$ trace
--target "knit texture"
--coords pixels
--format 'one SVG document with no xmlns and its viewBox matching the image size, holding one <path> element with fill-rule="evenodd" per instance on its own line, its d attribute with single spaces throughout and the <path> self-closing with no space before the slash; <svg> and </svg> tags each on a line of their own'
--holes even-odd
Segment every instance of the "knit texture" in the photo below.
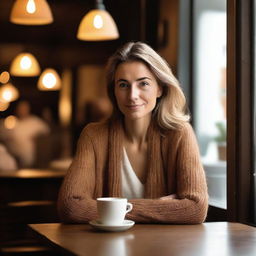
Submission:
<svg viewBox="0 0 256 256">
<path fill-rule="evenodd" d="M 205 176 L 200 159 L 197 143 L 192 127 L 187 123 L 179 130 L 171 130 L 162 135 L 158 131 L 156 126 L 152 123 L 149 128 L 147 136 L 148 140 L 148 161 L 147 174 L 145 186 L 145 199 L 135 199 L 129 200 L 133 205 L 133 209 L 126 217 L 140 223 L 200 223 L 204 221 L 207 213 L 208 205 L 208 197 Z M 58 201 L 58 210 L 62 221 L 72 223 L 84 223 L 97 218 L 96 197 L 109 196 L 122 197 L 121 182 L 121 166 L 123 154 L 123 138 L 124 134 L 123 127 L 121 122 L 106 122 L 104 123 L 94 123 L 86 126 L 81 135 L 78 142 L 77 152 L 64 180 L 60 190 Z M 177 199 L 167 198 L 172 194 L 177 194 Z"/>
</svg>

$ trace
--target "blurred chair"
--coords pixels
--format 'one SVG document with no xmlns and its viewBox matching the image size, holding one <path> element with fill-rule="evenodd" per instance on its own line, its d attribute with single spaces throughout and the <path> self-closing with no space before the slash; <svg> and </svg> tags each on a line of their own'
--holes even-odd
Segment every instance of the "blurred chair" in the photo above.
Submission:
<svg viewBox="0 0 256 256">
<path fill-rule="evenodd" d="M 60 172 L 44 169 L 24 169 L 13 173 L 0 172 L 0 240 L 1 242 L 0 255 L 56 255 L 51 249 L 43 246 L 35 240 L 27 227 L 27 223 L 33 223 L 58 222 L 59 220 L 57 213 L 56 204 L 59 188 L 62 182 L 65 172 Z"/>
</svg>

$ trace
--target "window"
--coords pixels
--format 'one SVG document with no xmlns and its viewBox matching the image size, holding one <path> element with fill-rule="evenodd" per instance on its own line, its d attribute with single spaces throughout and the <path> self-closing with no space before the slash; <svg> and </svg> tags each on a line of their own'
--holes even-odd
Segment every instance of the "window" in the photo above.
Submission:
<svg viewBox="0 0 256 256">
<path fill-rule="evenodd" d="M 210 205 L 225 209 L 227 208 L 226 199 L 226 144 L 226 38 L 227 34 L 226 13 L 226 1 L 221 0 L 195 0 L 193 9 L 194 39 L 194 57 L 193 61 L 194 69 L 194 74 L 193 109 L 194 127 L 198 140 L 208 185 L 209 197 L 209 201 Z"/>
</svg>

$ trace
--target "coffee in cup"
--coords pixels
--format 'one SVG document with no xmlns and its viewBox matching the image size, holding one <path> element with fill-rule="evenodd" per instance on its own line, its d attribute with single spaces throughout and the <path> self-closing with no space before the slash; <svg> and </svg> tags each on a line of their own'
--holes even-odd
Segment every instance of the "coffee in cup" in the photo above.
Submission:
<svg viewBox="0 0 256 256">
<path fill-rule="evenodd" d="M 97 198 L 97 205 L 98 215 L 99 217 L 98 222 L 105 225 L 122 225 L 124 221 L 125 217 L 126 214 L 131 211 L 133 207 L 131 203 L 127 202 L 127 199 L 125 198 L 104 197 L 103 197 L 101 198 Z"/>
</svg>

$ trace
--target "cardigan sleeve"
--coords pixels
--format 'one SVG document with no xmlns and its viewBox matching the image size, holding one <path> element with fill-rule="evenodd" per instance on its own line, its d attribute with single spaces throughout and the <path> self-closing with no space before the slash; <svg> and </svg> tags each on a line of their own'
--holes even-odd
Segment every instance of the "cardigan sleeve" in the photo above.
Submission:
<svg viewBox="0 0 256 256">
<path fill-rule="evenodd" d="M 57 205 L 59 214 L 61 221 L 71 223 L 85 223 L 92 219 L 96 219 L 96 202 L 93 198 L 93 196 L 95 185 L 95 154 L 92 141 L 90 137 L 89 137 L 85 128 L 81 134 L 79 139 L 76 153 L 73 162 L 68 170 L 60 189 Z"/>
<path fill-rule="evenodd" d="M 133 210 L 126 216 L 129 218 L 137 222 L 146 223 L 150 222 L 157 223 L 169 223 L 192 224 L 201 223 L 205 220 L 208 208 L 208 196 L 205 175 L 200 159 L 200 154 L 194 132 L 190 124 L 186 124 L 182 130 L 178 142 L 177 147 L 175 167 L 176 169 L 176 191 L 177 199 L 173 199 L 166 197 L 166 199 L 134 199 L 129 201 L 133 204 Z"/>
</svg>

